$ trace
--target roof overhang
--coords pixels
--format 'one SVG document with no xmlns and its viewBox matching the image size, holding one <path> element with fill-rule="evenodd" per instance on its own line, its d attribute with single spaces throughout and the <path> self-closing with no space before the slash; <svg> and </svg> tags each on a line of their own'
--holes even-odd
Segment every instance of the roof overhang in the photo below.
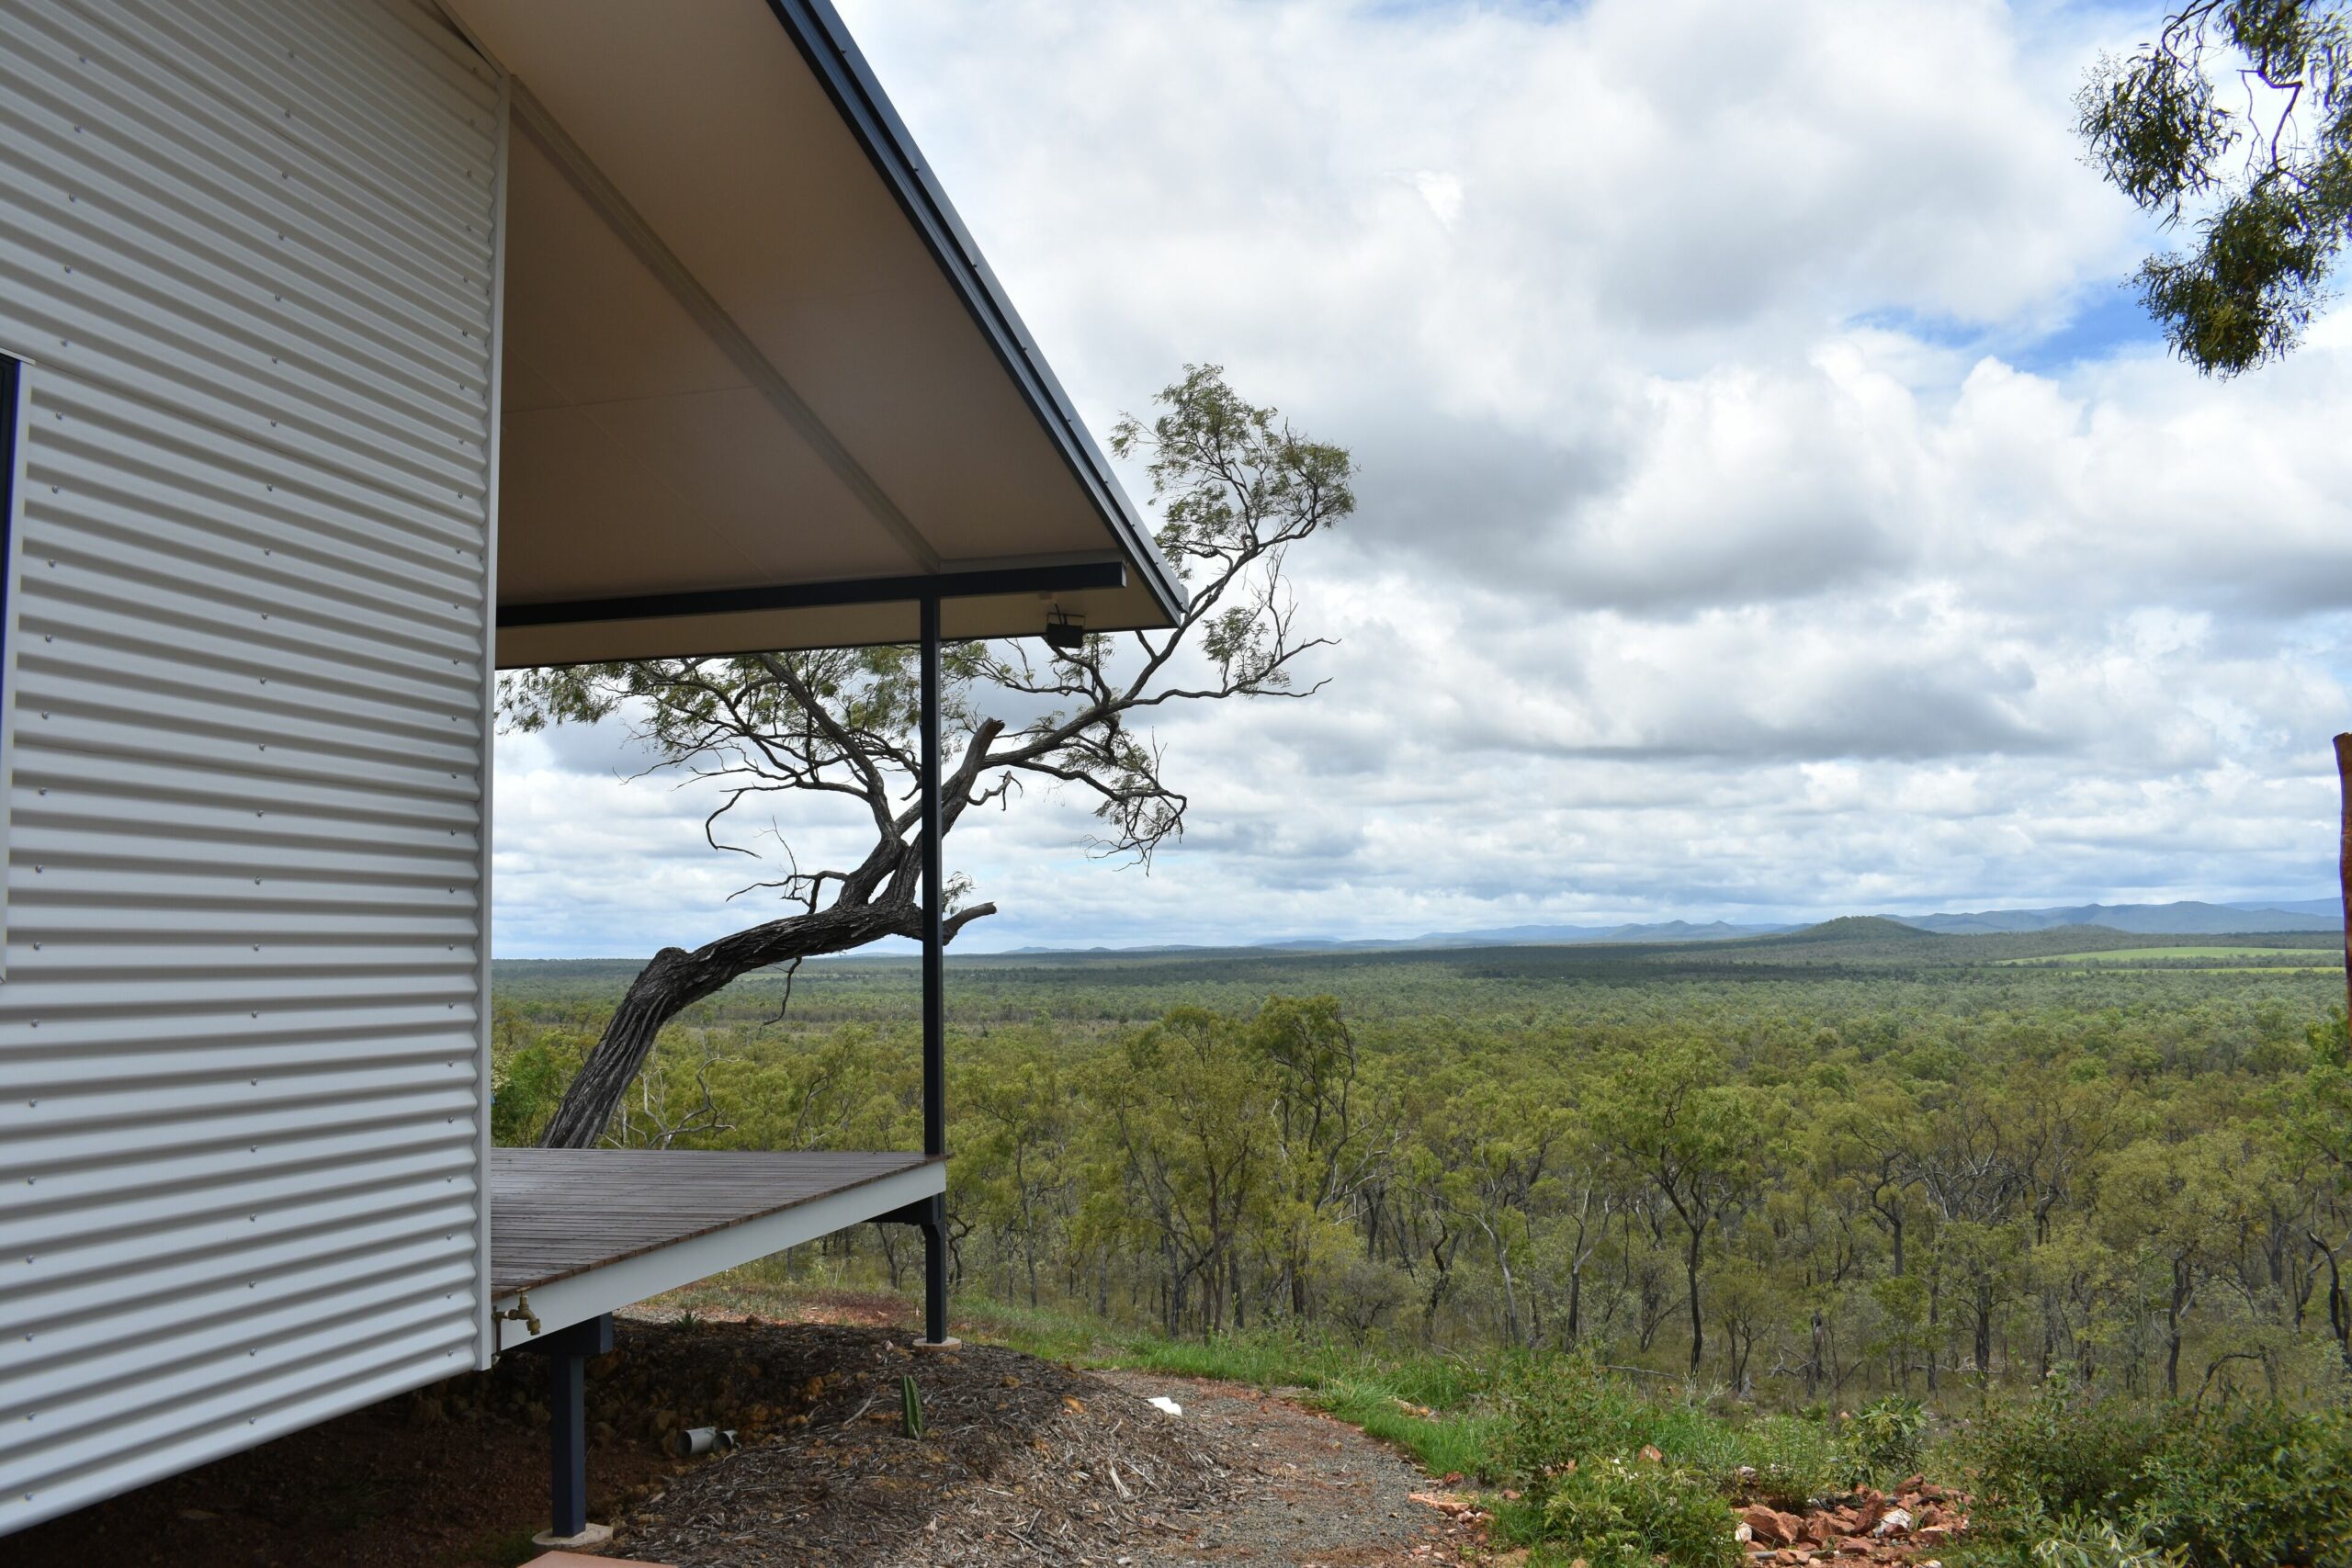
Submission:
<svg viewBox="0 0 2352 1568">
<path fill-rule="evenodd" d="M 1057 611 L 1097 631 L 1168 626 L 1182 609 L 1182 591 L 826 0 L 711 0 L 654 6 L 639 0 L 438 0 L 450 17 L 513 81 L 504 226 L 498 662 L 510 666 L 913 640 L 920 596 L 941 592 L 947 637 L 1034 636 Z"/>
</svg>

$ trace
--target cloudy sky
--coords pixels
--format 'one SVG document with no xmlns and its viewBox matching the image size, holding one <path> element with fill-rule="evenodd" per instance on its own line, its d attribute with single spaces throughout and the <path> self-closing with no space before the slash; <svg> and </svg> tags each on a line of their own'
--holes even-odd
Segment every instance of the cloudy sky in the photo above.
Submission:
<svg viewBox="0 0 2352 1568">
<path fill-rule="evenodd" d="M 2324 321 L 2290 363 L 2219 385 L 2170 360 L 2119 282 L 2159 238 L 2078 160 L 2068 100 L 2091 58 L 2135 40 L 2157 10 L 1943 0 L 1593 0 L 1593 4 L 1236 4 L 1147 0 L 847 0 L 842 9 L 962 213 L 1098 434 L 1195 359 L 1222 363 L 1238 389 L 1357 457 L 1359 514 L 1294 558 L 1306 618 L 1337 637 L 1318 697 L 1169 718 L 1158 733 L 1193 806 L 1189 834 L 1148 875 L 1089 862 L 1080 806 L 1035 795 L 951 840 L 950 860 L 1005 910 L 970 931 L 974 948 L 1396 935 L 1502 924 L 1686 918 L 1744 920 L 2069 902 L 2319 896 L 2333 886 L 2335 807 L 2328 737 L 2352 720 L 2352 310 Z M 628 954 L 705 940 L 774 908 L 727 897 L 746 875 L 702 843 L 699 795 L 629 772 L 625 737 L 594 730 L 501 741 L 497 889 L 501 955 Z M 815 815 L 781 823 L 807 853 L 830 834 Z"/>
</svg>

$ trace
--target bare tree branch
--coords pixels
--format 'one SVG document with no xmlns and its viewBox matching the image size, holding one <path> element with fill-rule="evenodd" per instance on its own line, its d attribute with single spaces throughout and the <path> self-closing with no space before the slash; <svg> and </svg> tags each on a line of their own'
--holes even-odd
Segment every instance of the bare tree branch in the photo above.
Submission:
<svg viewBox="0 0 2352 1568">
<path fill-rule="evenodd" d="M 1300 436 L 1275 411 L 1243 402 L 1214 366 L 1195 366 L 1159 396 L 1162 410 L 1149 424 L 1121 419 L 1111 443 L 1120 457 L 1143 457 L 1162 519 L 1157 540 L 1191 591 L 1173 628 L 1119 639 L 1095 633 L 1078 650 L 1038 659 L 1022 643 L 956 644 L 944 650 L 942 727 L 963 735 L 963 750 L 941 786 L 944 832 L 975 806 L 1008 806 L 1027 779 L 1084 792 L 1102 829 L 1086 841 L 1089 853 L 1144 864 L 1182 832 L 1191 798 L 1169 781 L 1166 751 L 1132 719 L 1179 704 L 1313 695 L 1326 682 L 1296 679 L 1299 662 L 1334 641 L 1298 633 L 1287 553 L 1353 511 L 1349 453 Z M 890 648 L 775 652 L 518 671 L 502 685 L 501 719 L 513 731 L 619 716 L 653 757 L 652 764 L 722 790 L 703 828 L 713 848 L 759 857 L 759 850 L 721 840 L 721 819 L 757 796 L 856 799 L 875 835 L 855 866 L 803 872 L 779 829 L 775 835 L 789 869 L 736 894 L 776 893 L 794 911 L 689 951 L 662 949 L 633 982 L 544 1134 L 548 1145 L 582 1146 L 602 1134 L 671 1018 L 744 974 L 784 964 L 789 976 L 805 958 L 853 950 L 888 935 L 919 936 L 922 840 L 917 799 L 920 685 L 913 650 Z M 945 924 L 950 938 L 996 908 L 985 902 L 956 909 Z M 985 711 L 1005 698 L 1042 711 L 1017 724 Z"/>
</svg>

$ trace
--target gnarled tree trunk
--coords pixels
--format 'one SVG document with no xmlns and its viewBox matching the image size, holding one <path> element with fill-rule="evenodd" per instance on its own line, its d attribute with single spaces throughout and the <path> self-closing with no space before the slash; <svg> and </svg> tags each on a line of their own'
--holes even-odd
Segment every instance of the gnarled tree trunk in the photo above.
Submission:
<svg viewBox="0 0 2352 1568">
<path fill-rule="evenodd" d="M 660 951 L 634 980 L 567 1092 L 540 1140 L 544 1147 L 588 1147 L 600 1137 L 651 1051 L 661 1030 L 682 1011 L 746 974 L 806 957 L 849 951 L 892 934 L 921 939 L 921 904 L 912 898 L 887 898 L 869 903 L 840 905 L 735 932 L 691 952 L 673 947 Z M 966 922 L 995 911 L 991 903 L 963 909 L 945 923 L 949 940 Z"/>
</svg>

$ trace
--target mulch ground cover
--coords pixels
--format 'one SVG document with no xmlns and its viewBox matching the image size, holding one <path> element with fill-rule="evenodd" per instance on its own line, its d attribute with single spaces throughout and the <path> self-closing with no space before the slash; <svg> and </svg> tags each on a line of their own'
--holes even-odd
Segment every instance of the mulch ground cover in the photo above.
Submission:
<svg viewBox="0 0 2352 1568">
<path fill-rule="evenodd" d="M 728 1333 L 755 1346 L 763 1362 L 788 1368 L 809 1397 L 784 1424 L 726 1460 L 686 1474 L 623 1520 L 615 1549 L 640 1558 L 707 1568 L 984 1562 L 1108 1563 L 1185 1530 L 1219 1506 L 1233 1478 L 1182 1423 L 1096 1377 L 1002 1348 L 971 1346 L 945 1352 L 912 1352 L 903 1334 L 882 1329 L 786 1325 L 729 1326 Z M 925 1430 L 920 1441 L 903 1435 L 902 1378 L 920 1389 Z"/>
<path fill-rule="evenodd" d="M 1231 1488 L 1232 1472 L 1193 1429 L 1094 1376 L 991 1347 L 916 1355 L 900 1326 L 689 1321 L 617 1323 L 615 1354 L 588 1364 L 591 1517 L 621 1527 L 614 1552 L 698 1568 L 762 1563 L 1111 1562 L 1125 1544 L 1137 1556 L 1157 1538 L 1181 1541 Z M 187 1568 L 403 1568 L 515 1564 L 534 1555 L 528 1537 L 546 1524 L 545 1367 L 536 1357 L 514 1354 L 493 1368 L 382 1404 L 37 1527 L 6 1543 L 9 1568 L 178 1565 Z M 709 1459 L 682 1462 L 667 1451 L 676 1433 L 703 1426 L 733 1430 L 740 1446 Z M 924 1437 L 904 1436 L 900 1379 L 911 1375 L 922 1395 Z"/>
</svg>

